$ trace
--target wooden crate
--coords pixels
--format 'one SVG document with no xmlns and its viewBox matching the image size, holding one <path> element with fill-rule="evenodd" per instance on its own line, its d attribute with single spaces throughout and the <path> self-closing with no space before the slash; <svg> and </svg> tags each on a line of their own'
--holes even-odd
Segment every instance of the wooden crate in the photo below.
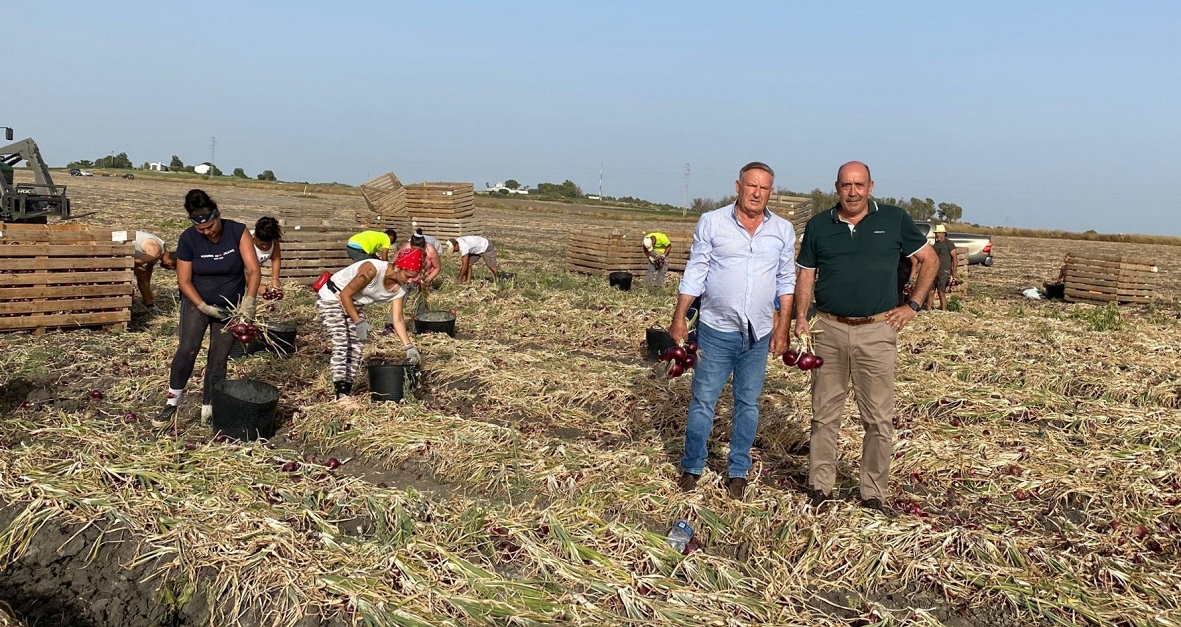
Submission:
<svg viewBox="0 0 1181 627">
<path fill-rule="evenodd" d="M 353 211 L 335 208 L 310 208 L 277 208 L 270 211 L 266 215 L 272 215 L 283 225 L 289 224 L 307 226 L 319 225 L 326 226 L 339 225 L 349 221 L 354 215 Z M 253 228 L 251 223 L 248 227 Z"/>
<path fill-rule="evenodd" d="M 1159 266 L 1149 260 L 1131 258 L 1126 256 L 1082 255 L 1071 254 L 1066 264 L 1066 279 L 1064 287 L 1065 301 L 1076 302 L 1107 303 L 1150 303 L 1154 295 Z"/>
<path fill-rule="evenodd" d="M 614 271 L 627 271 L 641 276 L 647 271 L 647 257 L 643 248 L 643 238 L 646 231 L 637 229 L 618 229 L 582 229 L 570 231 L 567 236 L 566 266 L 568 271 L 590 274 L 608 274 Z M 668 270 L 676 272 L 683 272 L 692 245 L 693 231 L 663 231 L 670 239 L 671 247 L 668 257 Z"/>
<path fill-rule="evenodd" d="M 424 219 L 456 220 L 475 217 L 475 211 L 473 183 L 431 182 L 423 182 L 406 186 L 406 208 L 412 219 L 420 222 Z"/>
<path fill-rule="evenodd" d="M 388 172 L 361 185 L 361 189 L 369 209 L 355 212 L 354 216 L 358 225 L 375 230 L 385 230 L 391 228 L 398 230 L 399 234 L 407 233 L 410 226 L 410 215 L 407 211 L 406 189 L 392 172 Z"/>
<path fill-rule="evenodd" d="M 51 328 L 71 328 L 97 326 L 125 330 L 131 318 L 132 293 L 135 283 L 133 271 L 133 254 L 134 230 L 91 230 L 78 224 L 54 225 L 0 224 L 0 331 L 30 330 L 39 333 Z"/>
<path fill-rule="evenodd" d="M 311 285 L 325 271 L 334 273 L 354 262 L 346 251 L 348 239 L 357 233 L 355 229 L 343 230 L 338 227 L 314 225 L 292 225 L 284 227 L 281 248 L 282 263 L 280 272 L 282 280 L 293 279 L 304 285 Z M 265 284 L 269 281 L 271 265 L 269 262 L 261 265 Z"/>
<path fill-rule="evenodd" d="M 416 218 L 412 224 L 412 228 L 421 228 L 424 234 L 435 237 L 441 241 L 467 235 L 483 235 L 483 226 L 481 221 L 475 218 L 449 219 L 427 218 Z"/>
<path fill-rule="evenodd" d="M 809 219 L 814 215 L 816 211 L 811 198 L 773 194 L 768 199 L 767 209 L 776 215 L 792 222 L 797 239 L 801 238 L 805 227 Z"/>
</svg>

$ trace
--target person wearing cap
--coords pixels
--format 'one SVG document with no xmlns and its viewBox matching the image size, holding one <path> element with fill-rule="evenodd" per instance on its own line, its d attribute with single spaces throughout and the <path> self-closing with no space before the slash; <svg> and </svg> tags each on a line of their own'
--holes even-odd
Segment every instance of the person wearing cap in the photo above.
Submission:
<svg viewBox="0 0 1181 627">
<path fill-rule="evenodd" d="M 939 310 L 947 311 L 947 291 L 953 280 L 958 280 L 957 271 L 957 257 L 956 246 L 947 237 L 947 232 L 944 224 L 936 224 L 933 229 L 935 240 L 933 247 L 939 262 L 939 266 L 935 281 L 935 288 L 940 303 Z"/>
<path fill-rule="evenodd" d="M 363 343 L 367 341 L 371 328 L 361 315 L 358 306 L 376 303 L 392 302 L 394 330 L 403 344 L 408 364 L 413 365 L 420 363 L 421 356 L 411 340 L 402 315 L 402 305 L 408 286 L 422 271 L 426 255 L 421 249 L 408 248 L 398 251 L 393 263 L 376 259 L 359 261 L 335 273 L 318 291 L 317 308 L 332 343 L 332 355 L 330 364 L 335 392 L 338 399 L 351 394 L 356 375 L 360 368 Z"/>
<path fill-rule="evenodd" d="M 388 261 L 389 250 L 397 239 L 397 231 L 393 229 L 388 229 L 384 231 L 366 230 L 354 235 L 347 241 L 346 252 L 353 261 L 362 261 L 368 259 L 380 259 L 384 261 Z"/>
<path fill-rule="evenodd" d="M 245 224 L 222 218 L 216 202 L 199 188 L 187 192 L 184 204 L 191 226 L 180 235 L 175 256 L 178 286 L 181 296 L 178 349 L 171 363 L 166 404 L 153 421 L 153 426 L 162 427 L 172 423 L 185 387 L 194 370 L 195 362 L 207 329 L 210 336 L 204 380 L 201 414 L 205 420 L 212 416 L 212 393 L 214 384 L 225 379 L 233 334 L 223 331 L 233 306 L 243 318 L 252 319 L 255 313 L 256 297 L 261 281 L 261 274 L 251 237 Z"/>
<path fill-rule="evenodd" d="M 812 412 L 807 486 L 813 507 L 818 508 L 831 498 L 837 476 L 838 440 L 850 379 L 865 431 L 860 466 L 860 497 L 862 505 L 890 517 L 897 515 L 886 505 L 893 442 L 894 378 L 898 334 L 918 312 L 933 283 L 937 269 L 936 254 L 904 209 L 872 201 L 873 182 L 867 165 L 853 161 L 840 166 L 835 185 L 837 205 L 812 217 L 807 223 L 799 249 L 795 299 L 795 335 L 810 339 L 815 353 L 825 361 L 822 366 L 810 371 Z M 900 254 L 917 260 L 922 265 L 910 300 L 899 306 L 897 274 Z M 815 296 L 816 317 L 810 326 L 807 311 Z"/>
<path fill-rule="evenodd" d="M 661 232 L 655 231 L 644 234 L 643 247 L 648 261 L 645 286 L 658 288 L 663 286 L 667 270 L 667 255 L 671 247 L 671 242 L 667 235 Z"/>
<path fill-rule="evenodd" d="M 151 279 L 157 263 L 169 270 L 176 270 L 176 260 L 167 247 L 163 239 L 151 233 L 144 231 L 136 231 L 133 250 L 133 270 L 144 306 L 150 311 L 154 310 L 154 294 L 151 287 Z"/>
<path fill-rule="evenodd" d="M 475 261 L 482 259 L 493 274 L 494 279 L 500 276 L 497 264 L 495 246 L 487 239 L 480 236 L 463 236 L 457 238 L 449 239 L 444 245 L 444 249 L 447 253 L 456 252 L 461 256 L 461 265 L 458 280 L 459 284 L 472 281 L 472 267 Z"/>
</svg>

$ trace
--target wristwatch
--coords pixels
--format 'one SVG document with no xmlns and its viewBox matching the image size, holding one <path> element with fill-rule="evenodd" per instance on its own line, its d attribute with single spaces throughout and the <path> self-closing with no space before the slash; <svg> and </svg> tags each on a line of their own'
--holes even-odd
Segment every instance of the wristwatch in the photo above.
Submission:
<svg viewBox="0 0 1181 627">
<path fill-rule="evenodd" d="M 921 305 L 913 300 L 908 300 L 906 304 L 914 311 L 918 313 L 921 309 Z"/>
</svg>

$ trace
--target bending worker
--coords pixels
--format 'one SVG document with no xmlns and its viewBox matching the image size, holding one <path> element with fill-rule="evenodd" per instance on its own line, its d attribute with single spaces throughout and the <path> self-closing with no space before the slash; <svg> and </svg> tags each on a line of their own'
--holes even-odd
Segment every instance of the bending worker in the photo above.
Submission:
<svg viewBox="0 0 1181 627">
<path fill-rule="evenodd" d="M 645 285 L 649 287 L 662 287 L 667 273 L 667 255 L 671 247 L 671 242 L 665 233 L 657 232 L 646 233 L 643 239 L 643 245 L 648 262 Z"/>
<path fill-rule="evenodd" d="M 144 305 L 151 311 L 154 307 L 154 296 L 151 286 L 151 278 L 157 262 L 168 270 L 176 270 L 176 261 L 172 254 L 167 250 L 165 242 L 160 237 L 145 231 L 136 231 L 133 253 L 134 261 L 133 270 Z"/>
<path fill-rule="evenodd" d="M 387 262 L 390 248 L 397 239 L 397 232 L 393 228 L 382 231 L 367 230 L 356 234 L 348 240 L 346 252 L 353 261 L 362 261 L 370 259 L 380 259 Z"/>
<path fill-rule="evenodd" d="M 331 372 L 337 399 L 351 394 L 356 375 L 359 370 L 362 356 L 362 344 L 367 341 L 371 328 L 357 308 L 366 304 L 393 302 L 394 328 L 405 349 L 408 364 L 418 364 L 421 356 L 409 337 L 402 313 L 402 304 L 407 285 L 419 276 L 424 264 L 425 254 L 421 249 L 409 248 L 398 252 L 394 261 L 368 260 L 356 262 L 332 275 L 318 291 L 317 308 L 332 345 Z"/>
</svg>

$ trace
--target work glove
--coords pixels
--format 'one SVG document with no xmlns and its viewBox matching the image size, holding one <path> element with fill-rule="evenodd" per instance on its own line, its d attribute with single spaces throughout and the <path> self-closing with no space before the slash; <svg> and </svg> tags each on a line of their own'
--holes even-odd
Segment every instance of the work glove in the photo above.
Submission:
<svg viewBox="0 0 1181 627">
<path fill-rule="evenodd" d="M 421 360 L 421 355 L 417 348 L 413 345 L 410 345 L 405 348 L 407 360 L 407 364 L 412 365 L 418 365 Z"/>
<path fill-rule="evenodd" d="M 221 320 L 229 316 L 224 309 L 203 302 L 198 305 L 198 310 L 210 317 Z"/>
<path fill-rule="evenodd" d="M 239 311 L 244 318 L 251 321 L 254 319 L 256 311 L 256 297 L 247 295 L 242 298 L 239 307 Z"/>
<path fill-rule="evenodd" d="M 356 334 L 360 342 L 366 342 L 371 329 L 370 325 L 365 319 L 355 324 Z"/>
</svg>

